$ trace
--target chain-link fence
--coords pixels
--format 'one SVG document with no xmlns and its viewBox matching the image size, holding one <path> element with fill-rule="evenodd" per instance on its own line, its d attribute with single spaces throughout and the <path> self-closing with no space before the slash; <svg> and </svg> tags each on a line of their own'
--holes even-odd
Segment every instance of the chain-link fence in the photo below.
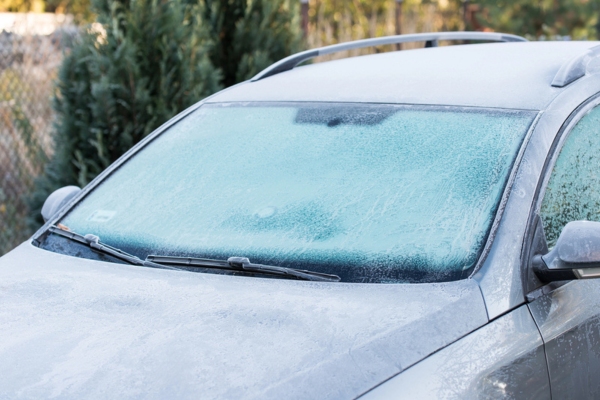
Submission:
<svg viewBox="0 0 600 400">
<path fill-rule="evenodd" d="M 36 178 L 42 171 L 46 162 L 52 151 L 51 129 L 53 122 L 51 103 L 53 92 L 53 82 L 62 58 L 65 37 L 72 36 L 74 28 L 70 28 L 69 20 L 63 16 L 52 14 L 34 14 L 0 13 L 0 256 L 23 241 L 32 233 L 27 226 L 27 199 L 31 192 Z"/>
</svg>

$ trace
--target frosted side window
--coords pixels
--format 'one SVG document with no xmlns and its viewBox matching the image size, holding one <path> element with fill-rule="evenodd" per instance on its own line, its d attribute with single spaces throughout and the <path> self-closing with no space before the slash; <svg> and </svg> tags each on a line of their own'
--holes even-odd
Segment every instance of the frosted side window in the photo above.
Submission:
<svg viewBox="0 0 600 400">
<path fill-rule="evenodd" d="M 569 222 L 579 220 L 600 221 L 600 107 L 594 109 L 579 122 L 568 136 L 564 145 L 560 152 L 547 187 L 541 207 L 541 215 L 549 246 L 553 246 L 565 225 Z"/>
</svg>

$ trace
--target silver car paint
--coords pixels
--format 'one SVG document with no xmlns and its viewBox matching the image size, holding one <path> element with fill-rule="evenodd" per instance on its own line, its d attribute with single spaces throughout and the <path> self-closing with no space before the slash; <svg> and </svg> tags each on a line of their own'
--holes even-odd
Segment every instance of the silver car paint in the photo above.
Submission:
<svg viewBox="0 0 600 400">
<path fill-rule="evenodd" d="M 240 86 L 236 89 L 217 94 L 208 102 L 273 101 L 367 102 L 374 103 L 419 104 L 511 108 L 538 110 L 545 109 L 562 89 L 553 88 L 551 84 L 554 77 L 564 63 L 600 43 L 591 42 L 544 42 L 477 44 L 466 46 L 452 46 L 375 54 L 307 65 L 265 79 Z"/>
<path fill-rule="evenodd" d="M 538 330 L 526 306 L 522 306 L 508 314 L 499 318 L 463 339 L 443 349 L 376 388 L 360 398 L 366 400 L 391 399 L 536 399 L 550 399 L 550 389 L 542 340 Z"/>
<path fill-rule="evenodd" d="M 0 396 L 31 398 L 61 397 L 66 398 L 197 398 L 200 393 L 205 398 L 353 398 L 488 322 L 480 290 L 473 279 L 437 284 L 366 284 L 322 283 L 241 277 L 154 269 L 88 260 L 49 252 L 25 243 L 0 260 Z"/>
<path fill-rule="evenodd" d="M 600 279 L 572 281 L 539 298 L 529 304 L 533 316 L 540 329 L 544 341 L 553 395 L 557 399 L 585 399 L 600 398 L 600 380 L 597 375 L 600 370 Z"/>
</svg>

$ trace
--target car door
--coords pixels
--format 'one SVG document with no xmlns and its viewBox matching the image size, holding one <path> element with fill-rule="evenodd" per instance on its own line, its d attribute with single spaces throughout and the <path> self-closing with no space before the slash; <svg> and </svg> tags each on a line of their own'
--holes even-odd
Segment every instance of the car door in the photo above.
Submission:
<svg viewBox="0 0 600 400">
<path fill-rule="evenodd" d="M 553 399 L 583 399 L 600 398 L 600 279 L 556 282 L 543 286 L 528 295 L 530 310 L 543 338 Z M 580 220 L 600 221 L 600 107 L 590 104 L 579 111 L 562 136 L 548 165 L 545 182 L 542 186 L 536 207 L 537 220 L 542 222 L 548 247 L 552 248 L 562 229 L 568 222 Z"/>
</svg>

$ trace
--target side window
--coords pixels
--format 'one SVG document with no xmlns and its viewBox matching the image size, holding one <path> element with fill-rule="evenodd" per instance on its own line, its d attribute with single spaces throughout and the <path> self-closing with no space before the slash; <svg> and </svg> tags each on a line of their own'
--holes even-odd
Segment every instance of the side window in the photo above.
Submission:
<svg viewBox="0 0 600 400">
<path fill-rule="evenodd" d="M 549 247 L 553 247 L 561 231 L 568 222 L 580 220 L 600 221 L 600 107 L 596 107 L 581 119 L 566 139 L 554 166 L 541 206 L 541 216 Z"/>
</svg>

